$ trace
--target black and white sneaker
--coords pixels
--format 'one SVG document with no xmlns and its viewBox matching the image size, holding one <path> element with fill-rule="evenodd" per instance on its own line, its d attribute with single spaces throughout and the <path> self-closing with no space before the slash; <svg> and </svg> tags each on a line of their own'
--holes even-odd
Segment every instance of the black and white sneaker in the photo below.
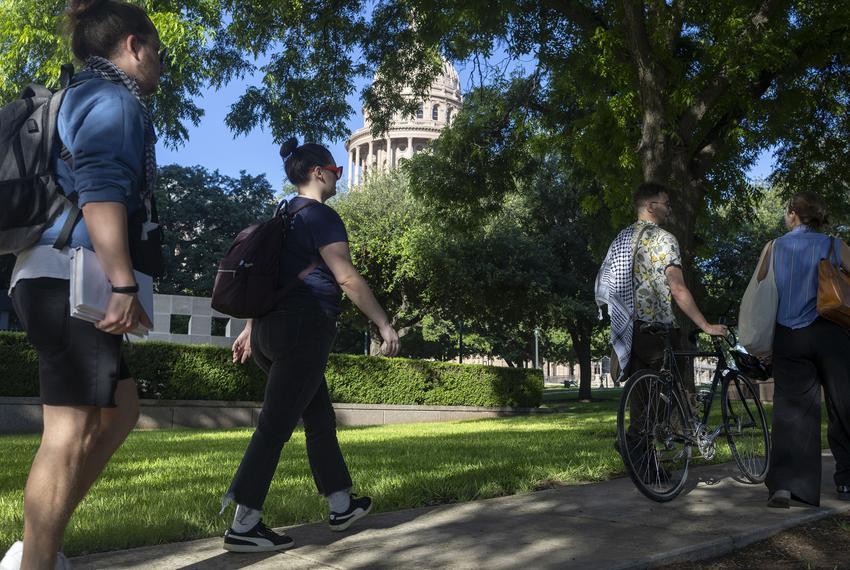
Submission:
<svg viewBox="0 0 850 570">
<path fill-rule="evenodd" d="M 233 552 L 240 552 L 244 553 L 257 552 L 270 552 L 288 549 L 294 546 L 294 540 L 290 537 L 286 535 L 277 533 L 272 530 L 261 521 L 257 525 L 250 530 L 244 533 L 239 533 L 230 528 L 225 532 L 224 539 L 224 549 Z"/>
<path fill-rule="evenodd" d="M 371 497 L 358 497 L 351 495 L 350 505 L 347 511 L 341 513 L 335 512 L 330 512 L 329 524 L 331 531 L 343 531 L 347 529 L 356 521 L 366 516 L 370 511 L 373 505 Z"/>
</svg>

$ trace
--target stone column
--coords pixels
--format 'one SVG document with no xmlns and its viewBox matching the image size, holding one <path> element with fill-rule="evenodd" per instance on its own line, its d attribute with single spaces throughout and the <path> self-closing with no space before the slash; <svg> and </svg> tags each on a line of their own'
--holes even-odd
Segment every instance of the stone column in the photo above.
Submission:
<svg viewBox="0 0 850 570">
<path fill-rule="evenodd" d="M 371 170 L 374 163 L 374 142 L 370 141 L 368 145 L 367 164 L 366 169 L 366 173 L 364 178 L 371 175 Z"/>
<path fill-rule="evenodd" d="M 360 181 L 360 172 L 361 154 L 360 147 L 359 145 L 355 147 L 354 185 L 358 185 Z"/>
<path fill-rule="evenodd" d="M 408 143 L 407 152 L 408 158 L 412 158 L 414 153 L 413 150 L 413 137 L 408 137 Z"/>
<path fill-rule="evenodd" d="M 353 152 L 350 148 L 348 152 L 347 174 L 348 172 L 347 183 L 347 189 L 351 189 L 353 182 L 352 161 L 353 163 Z"/>
<path fill-rule="evenodd" d="M 392 148 L 391 139 L 388 135 L 386 138 L 386 149 L 387 157 L 385 166 L 385 170 L 388 171 L 394 168 Z"/>
</svg>

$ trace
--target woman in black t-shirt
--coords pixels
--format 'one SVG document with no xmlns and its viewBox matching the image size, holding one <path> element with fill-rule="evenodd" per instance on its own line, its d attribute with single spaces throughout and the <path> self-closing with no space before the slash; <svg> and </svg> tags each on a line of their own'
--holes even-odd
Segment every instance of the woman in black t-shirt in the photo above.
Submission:
<svg viewBox="0 0 850 570">
<path fill-rule="evenodd" d="M 295 545 L 290 537 L 272 531 L 261 520 L 262 508 L 284 444 L 290 437 L 299 419 L 303 419 L 309 463 L 317 489 L 329 501 L 331 530 L 342 531 L 368 513 L 372 505 L 371 498 L 350 496 L 351 479 L 337 441 L 335 416 L 324 374 L 328 356 L 336 334 L 336 321 L 343 291 L 377 327 L 384 342 L 381 350 L 385 356 L 396 356 L 399 346 L 398 335 L 365 281 L 352 264 L 344 225 L 337 213 L 323 202 L 336 194 L 336 184 L 342 174 L 328 149 L 316 144 L 297 145 L 296 139 L 289 139 L 281 148 L 287 176 L 298 188 L 299 195 L 286 206 L 295 213 L 281 261 L 281 284 L 293 285 L 277 309 L 249 324 L 233 345 L 233 361 L 244 363 L 251 355 L 268 374 L 265 398 L 257 427 L 223 502 L 223 508 L 232 501 L 238 503 L 233 523 L 225 534 L 224 548 L 231 551 L 248 552 L 282 550 Z"/>
</svg>

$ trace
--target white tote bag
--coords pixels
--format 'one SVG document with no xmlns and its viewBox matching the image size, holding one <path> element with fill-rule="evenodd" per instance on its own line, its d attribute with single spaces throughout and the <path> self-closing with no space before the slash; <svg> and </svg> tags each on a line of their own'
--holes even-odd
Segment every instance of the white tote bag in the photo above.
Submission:
<svg viewBox="0 0 850 570">
<path fill-rule="evenodd" d="M 778 307 L 778 293 L 776 284 L 772 259 L 772 251 L 774 242 L 770 242 L 764 252 L 744 294 L 739 311 L 738 325 L 740 342 L 750 354 L 761 357 L 768 356 L 772 353 L 774 333 Z"/>
</svg>

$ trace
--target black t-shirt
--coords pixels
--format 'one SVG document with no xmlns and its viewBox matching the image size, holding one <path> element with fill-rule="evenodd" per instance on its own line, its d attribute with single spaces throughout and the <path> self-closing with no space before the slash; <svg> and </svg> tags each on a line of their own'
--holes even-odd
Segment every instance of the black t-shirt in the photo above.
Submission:
<svg viewBox="0 0 850 570">
<path fill-rule="evenodd" d="M 342 292 L 331 271 L 321 258 L 319 248 L 333 243 L 349 241 L 342 218 L 330 207 L 321 203 L 316 203 L 303 209 L 296 214 L 291 228 L 288 233 L 281 261 L 281 283 L 285 285 L 290 283 L 315 260 L 319 265 L 297 285 L 286 297 L 308 297 L 316 300 L 325 311 L 335 316 L 339 314 Z M 311 201 L 311 199 L 298 196 L 289 201 L 288 209 L 296 209 Z"/>
</svg>

